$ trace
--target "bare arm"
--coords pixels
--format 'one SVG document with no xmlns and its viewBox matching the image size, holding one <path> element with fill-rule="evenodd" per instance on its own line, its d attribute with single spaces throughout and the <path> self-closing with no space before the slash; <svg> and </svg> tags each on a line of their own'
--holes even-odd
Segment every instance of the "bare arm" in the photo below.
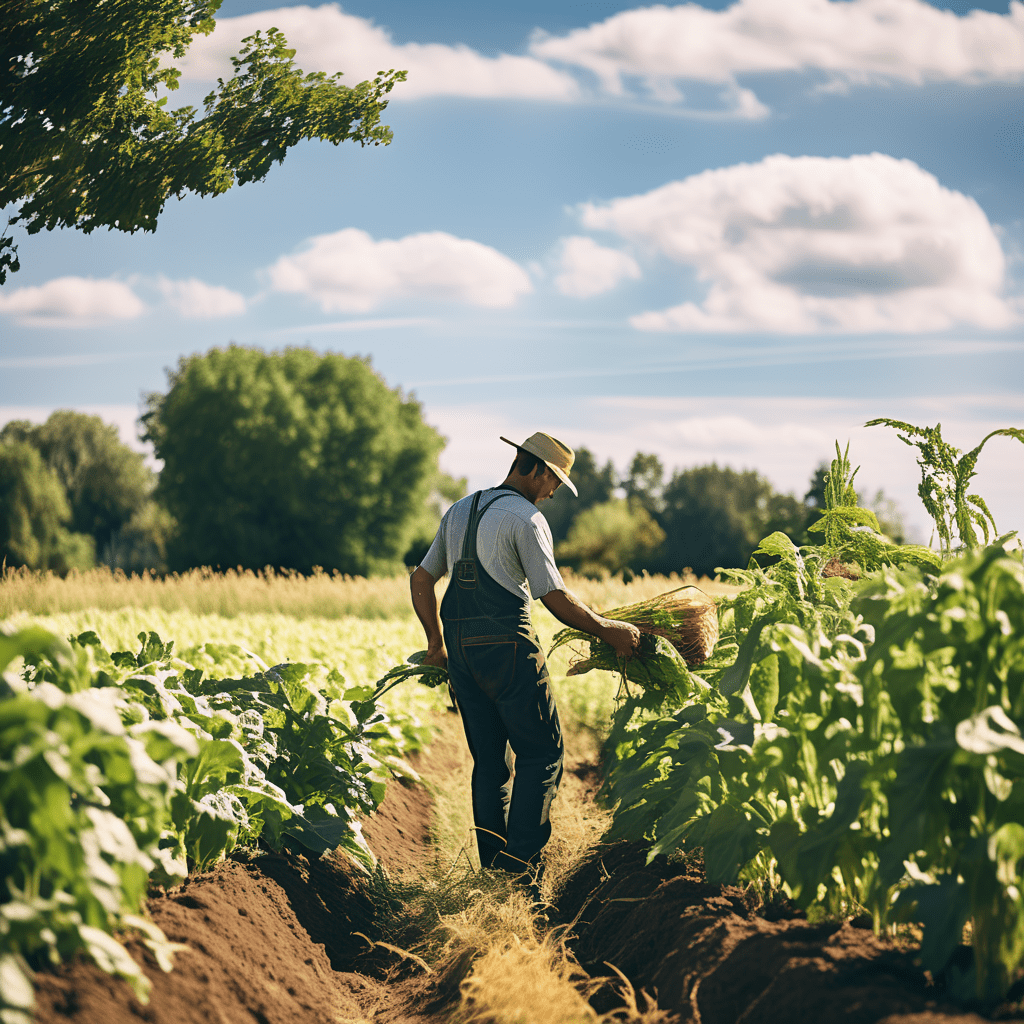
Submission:
<svg viewBox="0 0 1024 1024">
<path fill-rule="evenodd" d="M 444 642 L 437 601 L 434 588 L 437 580 L 421 566 L 415 569 L 410 578 L 410 587 L 412 603 L 419 619 L 423 626 L 427 641 L 427 655 L 423 663 L 447 668 L 447 654 Z"/>
<path fill-rule="evenodd" d="M 630 657 L 636 649 L 641 633 L 635 625 L 621 621 L 608 619 L 595 613 L 580 601 L 570 591 L 552 591 L 540 598 L 552 614 L 564 624 L 588 633 L 610 644 L 620 657 Z"/>
</svg>

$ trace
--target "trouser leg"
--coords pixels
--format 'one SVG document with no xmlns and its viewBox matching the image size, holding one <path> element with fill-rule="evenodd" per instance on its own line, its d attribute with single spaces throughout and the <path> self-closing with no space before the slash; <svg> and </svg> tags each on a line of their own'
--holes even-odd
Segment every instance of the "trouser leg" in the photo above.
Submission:
<svg viewBox="0 0 1024 1024">
<path fill-rule="evenodd" d="M 563 747 L 559 719 L 550 686 L 543 652 L 536 640 L 522 635 L 507 635 L 500 638 L 471 638 L 449 644 L 449 674 L 455 691 L 474 762 L 473 803 L 482 866 L 494 864 L 510 870 L 524 870 L 537 865 L 540 852 L 552 833 L 548 814 L 562 775 Z M 515 775 L 509 796 L 510 771 L 506 755 L 506 745 L 515 753 Z"/>
<path fill-rule="evenodd" d="M 507 843 L 500 866 L 513 870 L 537 867 L 540 853 L 551 835 L 550 808 L 561 780 L 564 751 L 557 709 L 550 688 L 546 672 L 539 678 L 531 659 L 525 672 L 517 673 L 516 685 L 497 705 L 508 734 L 510 746 L 515 753 L 515 775 L 507 821 Z"/>
<path fill-rule="evenodd" d="M 471 682 L 452 675 L 453 685 L 469 748 L 474 764 L 472 776 L 472 803 L 477 845 L 481 866 L 490 867 L 498 853 L 504 849 L 507 840 L 506 821 L 512 784 L 512 774 L 507 732 L 495 704 Z"/>
</svg>

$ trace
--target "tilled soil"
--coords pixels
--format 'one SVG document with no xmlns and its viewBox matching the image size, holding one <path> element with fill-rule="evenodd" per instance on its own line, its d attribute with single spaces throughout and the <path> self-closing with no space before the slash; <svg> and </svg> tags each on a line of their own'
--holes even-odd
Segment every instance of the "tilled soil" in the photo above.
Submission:
<svg viewBox="0 0 1024 1024">
<path fill-rule="evenodd" d="M 744 889 L 706 883 L 698 862 L 671 864 L 662 856 L 647 866 L 645 850 L 622 843 L 595 850 L 562 890 L 558 909 L 563 920 L 573 921 L 571 946 L 582 965 L 594 975 L 607 975 L 611 963 L 638 987 L 657 997 L 658 1006 L 678 1014 L 680 1024 L 816 1024 L 833 1021 L 852 1024 L 984 1024 L 984 1018 L 946 1001 L 915 963 L 916 949 L 875 937 L 872 931 L 834 922 L 812 925 L 797 915 L 771 921 L 759 915 Z M 1023 1018 L 1004 1009 L 1000 1019 L 1020 1022 Z"/>
<path fill-rule="evenodd" d="M 127 986 L 81 960 L 36 975 L 39 1024 L 119 1024 L 136 1020 L 167 1024 L 436 1024 L 449 1020 L 467 964 L 455 964 L 446 976 L 425 977 L 374 945 L 378 898 L 346 857 L 265 854 L 228 860 L 176 890 L 149 900 L 149 913 L 171 940 L 186 945 L 171 974 L 162 973 L 140 942 L 128 946 L 154 984 L 149 1005 L 140 1005 Z M 915 953 L 848 924 L 812 925 L 798 916 L 760 915 L 742 889 L 707 884 L 694 861 L 670 864 L 661 858 L 646 866 L 644 851 L 628 844 L 597 848 L 563 887 L 552 917 L 569 923 L 567 941 L 582 965 L 594 975 L 608 975 L 611 963 L 686 1024 L 985 1024 L 984 1018 L 948 1003 L 915 965 Z M 422 785 L 394 782 L 377 814 L 363 825 L 367 841 L 391 873 L 408 877 L 435 860 L 428 834 L 432 800 Z M 457 716 L 447 716 L 442 738 L 425 756 L 440 759 L 442 779 L 460 733 Z M 593 997 L 599 1013 L 614 1007 L 609 989 Z M 577 764 L 575 774 L 596 784 L 595 771 Z M 1002 1019 L 1024 1024 L 1024 1017 L 1003 1013 Z"/>
<path fill-rule="evenodd" d="M 439 993 L 416 977 L 391 978 L 396 959 L 374 951 L 376 909 L 363 877 L 346 857 L 332 853 L 320 859 L 266 853 L 229 859 L 210 871 L 190 878 L 180 889 L 148 900 L 149 914 L 171 940 L 189 947 L 176 955 L 174 971 L 164 974 L 143 944 L 133 941 L 128 948 L 153 983 L 149 1004 L 142 1006 L 127 985 L 82 959 L 36 975 L 36 1020 L 42 1024 L 118 1024 L 135 1020 L 164 1024 L 430 1024 L 447 1019 L 452 993 Z M 424 786 L 394 781 L 376 815 L 362 826 L 365 838 L 387 869 L 398 877 L 431 860 L 429 829 L 432 801 Z"/>
</svg>

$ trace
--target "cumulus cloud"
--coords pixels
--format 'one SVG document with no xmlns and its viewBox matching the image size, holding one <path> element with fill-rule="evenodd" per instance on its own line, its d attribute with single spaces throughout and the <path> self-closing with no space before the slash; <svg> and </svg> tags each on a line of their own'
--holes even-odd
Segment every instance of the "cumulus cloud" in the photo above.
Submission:
<svg viewBox="0 0 1024 1024">
<path fill-rule="evenodd" d="M 576 298 L 588 298 L 611 290 L 623 280 L 641 278 L 641 271 L 635 260 L 628 254 L 618 250 L 602 247 L 591 238 L 583 236 L 572 236 L 562 240 L 560 262 L 562 271 L 554 281 L 559 293 Z"/>
<path fill-rule="evenodd" d="M 390 99 L 398 101 L 439 95 L 569 101 L 580 92 L 574 77 L 533 57 L 503 54 L 489 58 L 464 45 L 453 46 L 431 43 L 395 43 L 388 31 L 369 20 L 344 13 L 339 5 L 333 3 L 315 7 L 301 5 L 218 19 L 215 31 L 208 37 L 197 37 L 180 66 L 183 80 L 209 82 L 233 73 L 229 58 L 239 51 L 241 38 L 277 26 L 296 51 L 295 61 L 304 71 L 345 72 L 344 83 L 353 85 L 389 68 L 409 70 L 408 81 L 395 88 Z"/>
<path fill-rule="evenodd" d="M 489 246 L 442 232 L 421 233 L 394 240 L 376 240 L 360 229 L 348 228 L 337 232 L 313 237 L 302 252 L 282 257 L 268 270 L 272 286 L 276 291 L 306 294 L 316 300 L 324 311 L 364 313 L 387 301 L 398 299 L 437 299 L 490 308 L 507 308 L 533 289 L 528 276 L 518 264 Z"/>
<path fill-rule="evenodd" d="M 1002 295 L 1006 259 L 992 225 L 974 199 L 948 189 L 913 162 L 875 153 L 847 158 L 771 156 L 758 163 L 709 170 L 640 195 L 582 207 L 581 218 L 587 228 L 608 230 L 693 268 L 709 289 L 703 303 L 685 302 L 667 310 L 641 313 L 630 321 L 639 329 L 656 331 L 911 332 L 946 329 L 960 324 L 995 329 L 1009 327 L 1019 316 Z"/>
<path fill-rule="evenodd" d="M 246 299 L 240 294 L 222 286 L 210 285 L 194 278 L 185 280 L 170 280 L 162 276 L 158 282 L 158 286 L 166 301 L 183 317 L 193 319 L 207 319 L 238 315 L 246 311 Z"/>
<path fill-rule="evenodd" d="M 54 279 L 41 285 L 18 288 L 9 294 L 0 294 L 0 312 L 14 317 L 18 323 L 28 326 L 47 327 L 93 327 L 138 317 L 146 311 L 146 306 L 127 284 L 120 281 L 68 276 Z"/>
<path fill-rule="evenodd" d="M 932 6 L 924 0 L 739 0 L 723 10 L 711 10 L 693 2 L 673 7 L 658 5 L 620 12 L 603 21 L 556 37 L 537 30 L 529 50 L 537 58 L 591 71 L 607 94 L 625 96 L 636 78 L 652 98 L 676 103 L 682 98 L 676 83 L 683 80 L 722 84 L 737 116 L 758 117 L 766 110 L 751 92 L 737 88 L 737 75 L 816 71 L 826 74 L 834 85 L 897 82 L 919 85 L 928 82 L 988 83 L 1020 81 L 1024 76 L 1024 4 L 1013 0 L 1006 15 L 975 9 L 963 18 Z"/>
</svg>

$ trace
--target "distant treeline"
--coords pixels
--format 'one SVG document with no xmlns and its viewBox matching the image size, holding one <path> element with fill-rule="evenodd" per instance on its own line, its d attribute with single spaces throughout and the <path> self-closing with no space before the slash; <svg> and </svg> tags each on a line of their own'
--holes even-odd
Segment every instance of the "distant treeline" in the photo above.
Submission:
<svg viewBox="0 0 1024 1024">
<path fill-rule="evenodd" d="M 828 465 L 823 463 L 814 470 L 803 498 L 776 492 L 769 481 L 753 470 L 739 471 L 714 464 L 674 471 L 669 480 L 657 455 L 637 452 L 624 476 L 620 477 L 609 460 L 602 468 L 588 448 L 578 448 L 572 474 L 580 493 L 577 499 L 560 488 L 543 509 L 551 527 L 558 561 L 586 575 L 629 572 L 669 573 L 689 569 L 699 576 L 713 576 L 717 568 L 745 567 L 762 537 L 779 530 L 798 544 L 809 543 L 808 527 L 817 519 L 824 504 L 824 488 Z M 897 542 L 903 543 L 903 525 L 897 506 L 880 491 L 869 504 L 876 510 L 884 530 Z"/>
<path fill-rule="evenodd" d="M 296 348 L 274 353 L 234 346 L 184 358 L 170 375 L 168 391 L 147 396 L 140 436 L 151 443 L 163 469 L 157 474 L 98 417 L 60 409 L 41 425 L 15 420 L 0 429 L 0 556 L 9 565 L 65 572 L 101 564 L 131 572 L 181 570 L 202 566 L 259 570 L 267 566 L 309 573 L 315 568 L 362 576 L 389 574 L 418 562 L 434 535 L 443 509 L 466 493 L 466 481 L 454 479 L 437 468 L 444 438 L 423 420 L 420 404 L 384 382 L 365 359 Z M 757 472 L 707 466 L 675 472 L 668 481 L 658 457 L 638 452 L 622 479 L 609 461 L 602 468 L 589 450 L 579 447 L 572 475 L 580 492 L 577 500 L 563 488 L 542 508 L 551 526 L 559 562 L 588 575 L 691 570 L 711 576 L 717 567 L 743 566 L 762 535 L 777 528 L 800 542 L 822 502 L 824 466 L 816 470 L 804 499 L 778 494 Z M 889 533 L 902 532 L 890 513 Z"/>
</svg>

